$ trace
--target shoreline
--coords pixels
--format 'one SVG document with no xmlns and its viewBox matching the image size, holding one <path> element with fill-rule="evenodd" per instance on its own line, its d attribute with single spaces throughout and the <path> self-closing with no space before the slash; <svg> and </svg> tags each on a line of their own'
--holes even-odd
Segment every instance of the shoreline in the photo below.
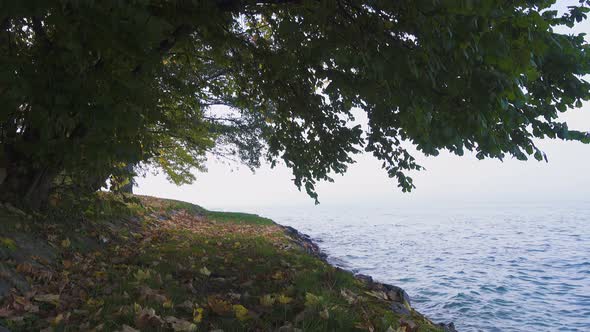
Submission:
<svg viewBox="0 0 590 332">
<path fill-rule="evenodd" d="M 377 282 L 368 276 L 359 275 L 330 264 L 327 256 L 311 238 L 292 227 L 281 225 L 267 218 L 247 213 L 210 211 L 191 203 L 141 196 L 123 198 L 108 194 L 96 196 L 96 204 L 82 214 L 34 216 L 4 203 L 0 207 L 0 331 L 64 330 L 136 332 L 150 330 L 185 332 L 208 331 L 263 331 L 286 332 L 318 331 L 455 332 L 453 324 L 437 324 L 412 308 L 408 294 L 399 287 Z"/>
<path fill-rule="evenodd" d="M 408 293 L 402 287 L 376 281 L 371 276 L 350 271 L 337 266 L 329 262 L 327 254 L 322 251 L 318 244 L 314 242 L 312 238 L 308 235 L 299 231 L 293 227 L 279 224 L 273 221 L 277 225 L 282 228 L 288 236 L 295 240 L 298 245 L 304 249 L 306 253 L 319 259 L 341 271 L 352 274 L 355 278 L 363 282 L 374 291 L 381 292 L 386 295 L 388 300 L 392 301 L 391 310 L 397 314 L 408 315 L 414 310 L 411 306 L 411 299 Z M 435 323 L 438 327 L 442 328 L 444 332 L 458 332 L 453 321 L 446 323 Z"/>
</svg>

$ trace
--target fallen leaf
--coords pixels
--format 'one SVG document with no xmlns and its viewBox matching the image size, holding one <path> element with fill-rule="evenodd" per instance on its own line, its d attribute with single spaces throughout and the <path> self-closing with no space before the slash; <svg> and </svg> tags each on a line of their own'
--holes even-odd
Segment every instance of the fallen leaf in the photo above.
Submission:
<svg viewBox="0 0 590 332">
<path fill-rule="evenodd" d="M 99 299 L 89 298 L 86 302 L 87 305 L 93 307 L 101 307 L 104 303 L 105 302 L 101 299 Z"/>
<path fill-rule="evenodd" d="M 35 301 L 40 302 L 52 304 L 56 306 L 60 303 L 59 302 L 60 296 L 57 294 L 39 294 L 41 295 L 36 295 L 34 298 Z"/>
<path fill-rule="evenodd" d="M 369 295 L 378 299 L 388 300 L 388 298 L 387 294 L 381 291 L 365 291 L 365 294 Z"/>
<path fill-rule="evenodd" d="M 278 302 L 282 304 L 287 304 L 291 302 L 292 302 L 293 299 L 285 295 L 281 294 L 278 298 Z"/>
<path fill-rule="evenodd" d="M 174 332 L 193 332 L 197 330 L 197 325 L 191 322 L 184 320 L 176 318 L 176 317 L 169 316 L 164 319 L 167 323 L 169 323 Z"/>
<path fill-rule="evenodd" d="M 167 309 L 173 308 L 174 305 L 173 304 L 172 300 L 168 299 L 169 300 L 164 301 L 162 304 L 163 307 Z"/>
<path fill-rule="evenodd" d="M 166 296 L 159 293 L 155 290 L 147 286 L 142 286 L 140 289 L 140 300 L 145 301 L 151 301 L 159 303 L 163 305 L 165 302 L 170 301 Z"/>
<path fill-rule="evenodd" d="M 232 307 L 230 303 L 216 296 L 209 296 L 208 299 L 208 304 L 212 311 L 217 314 L 222 316 L 226 316 L 230 313 L 232 312 Z"/>
<path fill-rule="evenodd" d="M 243 321 L 249 318 L 248 313 L 248 309 L 243 306 L 244 305 L 236 304 L 238 305 L 233 305 L 233 309 L 236 317 L 238 320 Z"/>
<path fill-rule="evenodd" d="M 309 307 L 313 307 L 318 305 L 320 303 L 321 299 L 322 298 L 311 293 L 307 292 L 305 296 L 305 306 Z"/>
<path fill-rule="evenodd" d="M 260 297 L 260 304 L 263 306 L 267 307 L 271 307 L 275 302 L 275 298 L 273 297 L 269 294 Z"/>
<path fill-rule="evenodd" d="M 67 269 L 71 268 L 73 264 L 71 260 L 63 260 L 62 263 L 65 269 Z"/>
<path fill-rule="evenodd" d="M 17 272 L 22 273 L 28 274 L 32 273 L 33 269 L 33 266 L 29 263 L 22 263 L 17 265 L 16 270 Z"/>
<path fill-rule="evenodd" d="M 193 321 L 197 323 L 199 323 L 202 321 L 203 317 L 203 315 L 204 309 L 199 307 L 200 308 L 195 308 L 193 312 Z"/>
<path fill-rule="evenodd" d="M 151 278 L 151 274 L 149 270 L 145 270 L 139 269 L 134 274 L 135 279 L 139 281 L 143 281 L 147 280 Z"/>
<path fill-rule="evenodd" d="M 116 331 L 119 332 L 140 332 L 140 330 L 138 330 L 128 325 L 123 325 L 121 330 Z"/>
<path fill-rule="evenodd" d="M 211 275 L 211 271 L 208 270 L 207 267 L 204 267 L 200 269 L 199 272 L 203 275 L 207 276 L 207 277 Z"/>
<path fill-rule="evenodd" d="M 350 304 L 353 304 L 357 302 L 358 300 L 358 296 L 354 293 L 351 291 L 347 289 L 341 289 L 340 295 Z"/>
<path fill-rule="evenodd" d="M 143 308 L 135 303 L 135 308 L 141 309 L 136 313 L 135 324 L 138 328 L 142 329 L 155 328 L 160 328 L 165 322 L 156 314 L 154 309 L 150 308 Z"/>
<path fill-rule="evenodd" d="M 71 244 L 71 240 L 70 242 L 69 238 L 67 238 L 61 241 L 61 246 L 64 248 L 69 248 Z"/>
<path fill-rule="evenodd" d="M 16 250 L 17 248 L 15 241 L 9 238 L 1 238 L 0 236 L 0 245 L 1 245 L 10 250 Z"/>
<path fill-rule="evenodd" d="M 61 314 L 59 314 L 51 320 L 51 324 L 54 326 L 59 325 L 64 319 L 64 315 L 60 313 Z"/>
</svg>

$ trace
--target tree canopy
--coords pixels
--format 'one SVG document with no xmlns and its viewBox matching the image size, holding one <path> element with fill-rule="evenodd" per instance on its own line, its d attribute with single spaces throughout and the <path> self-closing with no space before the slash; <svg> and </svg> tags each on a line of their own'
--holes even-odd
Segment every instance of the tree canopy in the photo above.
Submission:
<svg viewBox="0 0 590 332">
<path fill-rule="evenodd" d="M 175 1 L 153 0 L 121 1 L 26 0 L 0 2 L 0 167 L 5 167 L 6 177 L 0 185 L 0 198 L 35 207 L 43 206 L 50 194 L 73 189 L 89 193 L 103 186 L 107 179 L 134 164 L 161 167 L 176 184 L 193 181 L 192 168 L 203 168 L 207 153 L 236 159 L 255 169 L 264 159 L 274 165 L 281 160 L 293 170 L 295 184 L 316 199 L 315 183 L 345 171 L 355 153 L 365 150 L 384 162 L 383 167 L 405 192 L 414 188 L 407 171 L 422 169 L 405 147 L 410 144 L 426 155 L 437 155 L 442 149 L 460 155 L 473 150 L 478 158 L 545 158 L 533 139 L 549 137 L 590 143 L 590 134 L 572 130 L 558 119 L 560 113 L 579 106 L 590 97 L 590 85 L 582 77 L 590 72 L 589 49 L 583 35 L 560 34 L 553 30 L 560 25 L 572 26 L 586 19 L 589 1 L 581 1 L 563 14 L 551 9 L 555 1 L 443 0 L 211 0 Z M 362 109 L 368 117 L 368 130 L 353 124 L 352 108 Z"/>
</svg>

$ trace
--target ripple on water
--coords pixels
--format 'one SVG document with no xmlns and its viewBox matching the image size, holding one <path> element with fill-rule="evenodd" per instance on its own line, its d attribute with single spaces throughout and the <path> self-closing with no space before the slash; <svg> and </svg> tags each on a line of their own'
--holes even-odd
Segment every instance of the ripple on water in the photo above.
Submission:
<svg viewBox="0 0 590 332">
<path fill-rule="evenodd" d="M 500 331 L 505 332 L 528 331 L 590 331 L 590 208 L 533 207 L 484 207 L 459 209 L 443 208 L 382 210 L 376 213 L 353 209 L 306 213 L 301 219 L 301 211 L 293 211 L 286 214 L 284 210 L 263 213 L 280 222 L 304 231 L 314 238 L 320 235 L 323 241 L 320 245 L 329 254 L 331 262 L 354 271 L 371 275 L 376 279 L 403 287 L 411 296 L 413 305 L 436 321 L 454 321 L 460 331 Z"/>
</svg>

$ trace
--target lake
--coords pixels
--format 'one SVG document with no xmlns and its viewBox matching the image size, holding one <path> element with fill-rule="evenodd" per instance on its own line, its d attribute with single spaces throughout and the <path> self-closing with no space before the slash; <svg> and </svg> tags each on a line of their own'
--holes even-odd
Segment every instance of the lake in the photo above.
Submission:
<svg viewBox="0 0 590 332">
<path fill-rule="evenodd" d="M 454 321 L 459 331 L 590 331 L 590 203 L 576 203 L 534 204 L 476 204 L 463 206 L 361 207 L 353 206 L 302 208 L 268 208 L 255 211 L 282 224 L 291 226 L 311 236 L 329 256 L 330 263 L 356 272 L 373 276 L 376 280 L 402 287 L 411 295 L 413 307 L 437 322 Z"/>
</svg>

